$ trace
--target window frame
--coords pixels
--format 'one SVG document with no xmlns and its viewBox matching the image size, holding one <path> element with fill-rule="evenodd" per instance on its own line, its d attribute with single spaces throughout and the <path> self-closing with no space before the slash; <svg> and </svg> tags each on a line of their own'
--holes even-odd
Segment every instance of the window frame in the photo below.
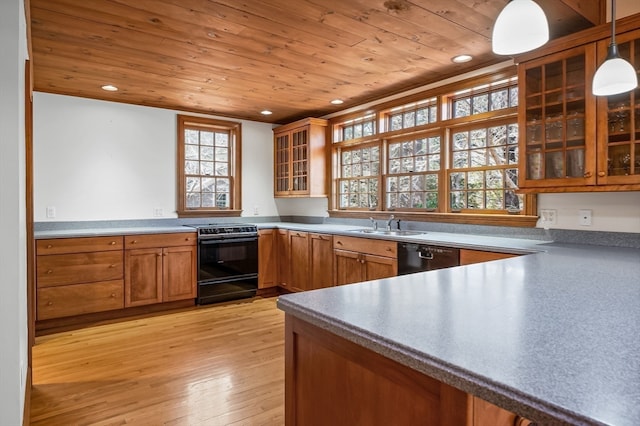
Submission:
<svg viewBox="0 0 640 426">
<path fill-rule="evenodd" d="M 241 215 L 241 165 L 242 127 L 240 122 L 229 121 L 210 118 L 177 114 L 177 211 L 178 217 L 236 217 Z M 186 184 L 187 176 L 185 172 L 185 133 L 186 129 L 203 130 L 222 130 L 229 133 L 229 192 L 230 196 L 229 207 L 222 208 L 216 207 L 187 208 L 186 197 Z"/>
<path fill-rule="evenodd" d="M 510 106 L 504 108 L 456 118 L 451 117 L 452 100 L 458 95 L 473 96 L 473 88 L 487 84 L 487 89 L 477 91 L 491 92 L 501 87 L 508 87 L 511 82 L 499 83 L 517 77 L 515 66 L 511 66 L 492 74 L 487 74 L 413 94 L 375 106 L 367 106 L 367 110 L 355 111 L 330 119 L 330 134 L 334 136 L 330 142 L 332 164 L 328 167 L 333 171 L 330 177 L 332 182 L 329 200 L 329 216 L 339 218 L 363 218 L 368 217 L 383 218 L 392 213 L 398 218 L 405 220 L 506 226 L 535 227 L 537 220 L 537 199 L 535 194 L 524 194 L 525 208 L 517 213 L 504 210 L 470 209 L 459 211 L 450 211 L 450 202 L 449 174 L 457 170 L 451 168 L 452 151 L 451 146 L 452 134 L 457 128 L 475 125 L 490 127 L 499 122 L 513 121 L 516 125 L 518 107 Z M 401 140 L 418 139 L 420 135 L 433 134 L 440 131 L 442 139 L 439 177 L 438 202 L 438 211 L 429 211 L 418 209 L 387 209 L 387 184 L 389 160 L 388 155 L 389 144 Z M 338 185 L 341 178 L 341 159 L 338 153 L 344 148 L 373 143 L 378 142 L 381 147 L 379 186 L 379 202 L 375 210 L 341 208 L 338 190 Z M 437 112 L 437 121 L 422 125 L 390 131 L 389 116 L 403 108 L 410 109 L 409 104 L 428 100 L 436 98 Z M 338 130 L 343 123 L 375 113 L 377 133 L 369 137 L 344 141 L 335 137 Z M 516 164 L 513 168 L 520 170 L 520 165 Z M 515 80 L 519 90 L 522 86 Z"/>
</svg>

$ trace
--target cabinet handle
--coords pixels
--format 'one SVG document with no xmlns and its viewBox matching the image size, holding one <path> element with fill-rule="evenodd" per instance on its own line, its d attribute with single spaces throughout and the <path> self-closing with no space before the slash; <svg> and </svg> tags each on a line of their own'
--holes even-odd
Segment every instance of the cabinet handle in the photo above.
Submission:
<svg viewBox="0 0 640 426">
<path fill-rule="evenodd" d="M 336 244 L 338 245 L 342 245 L 342 242 L 341 241 L 337 241 Z"/>
<path fill-rule="evenodd" d="M 112 241 L 108 244 L 113 245 L 117 244 L 116 243 L 115 241 Z"/>
<path fill-rule="evenodd" d="M 49 249 L 53 247 L 51 244 L 49 244 L 45 247 Z"/>
<path fill-rule="evenodd" d="M 157 256 L 160 257 L 163 255 L 160 253 L 158 253 Z"/>
<path fill-rule="evenodd" d="M 386 250 L 387 252 L 391 252 L 392 250 L 392 248 L 391 247 L 387 247 Z"/>
<path fill-rule="evenodd" d="M 598 176 L 601 177 L 605 177 L 606 175 L 606 173 L 602 171 L 600 171 L 599 173 L 598 171 Z"/>
<path fill-rule="evenodd" d="M 592 175 L 592 172 L 588 171 L 584 173 L 584 178 L 588 178 L 592 177 L 593 173 Z"/>
<path fill-rule="evenodd" d="M 48 269 L 46 273 L 49 274 L 53 273 L 53 272 L 50 268 L 49 271 Z"/>
</svg>

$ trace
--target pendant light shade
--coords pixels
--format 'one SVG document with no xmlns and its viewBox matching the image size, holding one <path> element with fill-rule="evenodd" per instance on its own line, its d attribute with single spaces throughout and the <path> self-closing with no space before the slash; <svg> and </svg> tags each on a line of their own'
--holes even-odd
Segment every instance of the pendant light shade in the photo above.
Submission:
<svg viewBox="0 0 640 426">
<path fill-rule="evenodd" d="M 615 27 L 616 16 L 615 9 L 615 0 L 612 0 L 611 14 L 612 30 L 612 39 L 608 49 L 607 57 L 605 61 L 597 70 L 593 79 L 592 90 L 594 95 L 599 96 L 607 96 L 624 93 L 635 89 L 638 85 L 637 73 L 631 64 L 627 61 L 620 57 L 615 39 L 616 32 Z"/>
<path fill-rule="evenodd" d="M 539 5 L 532 0 L 511 0 L 500 13 L 494 25 L 492 39 L 492 48 L 494 53 L 502 55 L 513 55 L 529 51 L 539 47 L 546 43 L 549 39 L 549 27 L 545 13 Z"/>
</svg>

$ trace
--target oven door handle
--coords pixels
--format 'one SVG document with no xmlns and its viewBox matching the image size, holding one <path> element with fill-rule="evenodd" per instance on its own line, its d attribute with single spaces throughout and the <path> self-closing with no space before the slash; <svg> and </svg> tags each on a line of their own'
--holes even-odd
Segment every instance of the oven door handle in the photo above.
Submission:
<svg viewBox="0 0 640 426">
<path fill-rule="evenodd" d="M 246 238 L 233 238 L 209 239 L 199 240 L 199 244 L 205 245 L 222 244 L 236 243 L 253 242 L 257 242 L 259 238 L 255 237 L 250 237 Z"/>
</svg>

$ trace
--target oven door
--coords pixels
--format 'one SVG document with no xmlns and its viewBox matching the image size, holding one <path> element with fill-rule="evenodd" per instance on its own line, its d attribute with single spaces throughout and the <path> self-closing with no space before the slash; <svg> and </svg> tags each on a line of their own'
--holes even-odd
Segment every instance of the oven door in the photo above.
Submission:
<svg viewBox="0 0 640 426">
<path fill-rule="evenodd" d="M 238 238 L 222 239 L 202 240 L 199 242 L 198 265 L 198 283 L 200 284 L 245 278 L 257 277 L 258 269 L 258 241 L 257 237 L 249 237 L 247 238 Z"/>
</svg>

